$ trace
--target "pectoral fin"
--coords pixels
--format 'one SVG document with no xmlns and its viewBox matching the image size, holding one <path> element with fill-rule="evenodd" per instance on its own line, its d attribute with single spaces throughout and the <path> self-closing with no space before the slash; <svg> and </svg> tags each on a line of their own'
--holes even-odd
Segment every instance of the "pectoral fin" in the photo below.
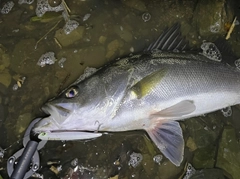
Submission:
<svg viewBox="0 0 240 179">
<path fill-rule="evenodd" d="M 131 89 L 131 90 L 137 97 L 139 99 L 145 96 L 151 92 L 156 86 L 158 84 L 159 84 L 162 79 L 165 75 L 167 71 L 166 69 L 161 69 L 159 70 L 154 72 L 145 77 L 134 85 Z"/>
<path fill-rule="evenodd" d="M 160 123 L 155 126 L 155 128 L 147 130 L 148 134 L 152 140 L 160 150 L 165 156 L 167 158 L 174 164 L 179 167 L 183 159 L 184 147 L 184 141 L 181 128 L 178 122 L 174 121 L 167 121 L 169 122 Z"/>
</svg>

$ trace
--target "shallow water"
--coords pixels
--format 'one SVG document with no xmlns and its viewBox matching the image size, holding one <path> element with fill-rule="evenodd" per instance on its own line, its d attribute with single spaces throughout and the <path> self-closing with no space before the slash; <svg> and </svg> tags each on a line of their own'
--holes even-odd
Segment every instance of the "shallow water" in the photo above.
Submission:
<svg viewBox="0 0 240 179">
<path fill-rule="evenodd" d="M 161 34 L 164 29 L 176 22 L 181 23 L 183 35 L 188 39 L 191 46 L 200 46 L 203 40 L 214 40 L 218 37 L 224 37 L 235 16 L 239 16 L 239 8 L 234 1 L 230 3 L 201 1 L 196 1 L 130 0 L 106 0 L 70 1 L 66 2 L 70 10 L 70 19 L 75 20 L 79 23 L 79 27 L 68 35 L 64 35 L 62 29 L 65 24 L 61 12 L 52 12 L 40 19 L 36 18 L 36 12 L 37 0 L 30 4 L 18 4 L 17 0 L 12 10 L 7 14 L 0 14 L 0 117 L 0 147 L 6 150 L 4 158 L 0 160 L 0 175 L 7 179 L 6 168 L 6 160 L 22 147 L 21 140 L 25 130 L 33 119 L 44 115 L 40 110 L 41 106 L 49 99 L 55 96 L 78 78 L 83 72 L 86 67 L 100 67 L 113 59 L 142 51 Z M 80 178 L 107 178 L 111 177 L 120 178 L 182 178 L 186 171 L 185 165 L 189 162 L 197 169 L 210 168 L 219 168 L 226 178 L 240 178 L 240 162 L 236 159 L 240 156 L 239 150 L 240 124 L 238 119 L 240 115 L 239 107 L 232 107 L 233 113 L 230 117 L 224 117 L 220 111 L 205 116 L 187 120 L 181 123 L 186 144 L 184 161 L 180 167 L 176 167 L 163 157 L 160 163 L 153 161 L 154 156 L 161 154 L 155 145 L 151 142 L 143 131 L 116 133 L 107 134 L 100 138 L 94 140 L 71 142 L 50 142 L 40 151 L 41 163 L 41 168 L 38 172 L 46 178 L 57 178 L 64 177 L 67 170 L 75 167 L 70 164 L 72 160 L 78 158 L 78 163 L 83 174 Z M 240 28 L 238 24 L 231 35 L 229 42 L 234 53 L 240 57 Z M 37 65 L 39 58 L 47 52 L 54 52 L 57 60 L 54 64 L 41 67 Z M 132 152 L 141 153 L 143 159 L 135 168 L 129 164 Z M 56 166 L 62 165 L 63 170 L 57 175 L 49 169 L 48 161 L 61 161 Z M 66 60 L 61 66 L 57 63 L 63 56 Z M 17 90 L 13 90 L 15 84 L 19 86 Z M 2 1 L 0 5 L 2 8 L 6 1 Z M 20 80 L 25 77 L 24 83 Z"/>
</svg>

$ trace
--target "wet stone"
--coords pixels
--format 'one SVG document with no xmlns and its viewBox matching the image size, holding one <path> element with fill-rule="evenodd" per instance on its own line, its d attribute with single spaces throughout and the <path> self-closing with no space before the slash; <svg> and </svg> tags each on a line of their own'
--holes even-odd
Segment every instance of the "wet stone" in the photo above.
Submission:
<svg viewBox="0 0 240 179">
<path fill-rule="evenodd" d="M 100 36 L 99 39 L 99 43 L 104 44 L 106 41 L 107 37 L 103 36 Z"/>
<path fill-rule="evenodd" d="M 28 126 L 30 122 L 33 118 L 34 116 L 33 117 L 32 113 L 25 113 L 20 115 L 19 116 L 19 117 L 16 122 L 16 133 L 19 134 L 25 131 Z"/>
<path fill-rule="evenodd" d="M 0 83 L 3 84 L 7 89 L 11 83 L 12 78 L 11 75 L 10 75 L 8 70 L 4 70 L 3 72 L 0 72 Z"/>
<path fill-rule="evenodd" d="M 153 173 L 154 168 L 155 164 L 152 158 L 149 154 L 143 154 L 143 161 L 141 162 L 142 166 L 147 174 L 150 175 Z"/>
<path fill-rule="evenodd" d="M 106 58 L 109 58 L 107 59 L 114 57 L 112 56 L 116 55 L 116 52 L 123 46 L 123 42 L 119 40 L 116 40 L 118 39 L 112 41 L 108 44 L 107 48 L 108 52 L 107 50 Z"/>
<path fill-rule="evenodd" d="M 0 71 L 4 70 L 6 68 L 10 65 L 10 58 L 8 54 L 6 54 L 0 47 Z"/>
<path fill-rule="evenodd" d="M 190 150 L 191 151 L 195 151 L 197 148 L 196 143 L 195 143 L 193 138 L 191 137 L 190 136 L 187 140 L 186 145 Z"/>
<path fill-rule="evenodd" d="M 240 154 L 239 147 L 240 149 L 240 144 L 237 139 L 235 129 L 229 126 L 228 126 L 226 127 L 225 127 L 222 134 L 222 139 L 221 137 L 220 142 L 218 152 L 216 167 L 220 168 L 231 174 L 234 179 L 240 178 L 239 165 L 240 167 Z"/>
<path fill-rule="evenodd" d="M 225 117 L 221 114 L 220 113 L 218 117 L 217 115 L 212 113 L 213 114 L 208 114 L 207 116 L 203 117 L 198 117 L 186 120 L 184 122 L 186 129 L 189 133 L 192 138 L 193 138 L 197 148 L 204 148 L 213 145 L 216 140 L 217 140 L 220 133 L 223 125 L 221 122 L 220 118 L 224 118 Z"/>
<path fill-rule="evenodd" d="M 213 1 L 204 0 L 200 0 L 197 4 L 194 14 L 193 21 L 197 26 L 198 29 L 201 36 L 205 36 L 218 33 L 219 34 L 225 34 L 224 23 L 231 21 L 233 18 L 233 14 L 230 12 L 234 12 L 230 8 L 225 2 L 225 0 Z"/>
<path fill-rule="evenodd" d="M 133 38 L 132 35 L 125 27 L 121 26 L 115 26 L 114 28 L 117 35 L 118 33 L 118 36 L 126 42 L 131 42 Z"/>
<path fill-rule="evenodd" d="M 204 179 L 202 178 L 207 179 L 226 179 L 225 175 L 224 177 L 224 172 L 222 170 L 218 169 L 214 169 L 216 168 L 212 169 L 204 169 L 195 171 L 195 173 L 190 177 L 188 178 L 191 179 Z"/>
<path fill-rule="evenodd" d="M 143 12 L 146 11 L 147 8 L 146 7 L 143 1 L 139 0 L 122 0 L 122 3 L 127 6 L 129 7 Z"/>
<path fill-rule="evenodd" d="M 165 178 L 167 179 L 176 178 L 177 175 L 178 177 L 181 172 L 182 174 L 183 169 L 183 165 L 182 165 L 178 167 L 171 163 L 169 160 L 163 159 L 162 163 L 159 167 L 158 165 L 158 176 L 161 176 L 161 179 L 165 179 Z M 170 171 L 172 172 L 169 172 Z"/>
<path fill-rule="evenodd" d="M 55 36 L 55 37 L 63 47 L 68 46 L 75 43 L 76 42 L 82 39 L 83 38 L 84 30 L 85 32 L 85 27 L 83 26 L 79 26 L 74 30 L 70 32 L 72 33 L 67 34 L 63 31 L 65 30 L 60 29 L 56 31 Z"/>
<path fill-rule="evenodd" d="M 215 158 L 217 149 L 216 150 L 216 145 L 215 147 L 213 143 L 212 145 L 209 145 L 203 148 L 198 149 L 194 151 L 194 155 L 193 160 L 192 162 L 195 167 L 198 168 L 213 168 L 215 163 L 216 158 L 215 160 Z"/>
</svg>

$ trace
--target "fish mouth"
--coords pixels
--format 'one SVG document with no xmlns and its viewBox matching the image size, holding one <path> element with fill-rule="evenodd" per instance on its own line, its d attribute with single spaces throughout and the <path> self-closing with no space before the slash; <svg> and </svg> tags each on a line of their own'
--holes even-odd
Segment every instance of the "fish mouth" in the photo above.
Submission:
<svg viewBox="0 0 240 179">
<path fill-rule="evenodd" d="M 84 130 L 76 130 L 75 125 L 70 126 L 66 127 L 66 124 L 70 124 L 68 123 L 71 122 L 71 115 L 74 110 L 75 104 L 67 104 L 62 103 L 58 104 L 48 104 L 42 107 L 42 109 L 45 113 L 49 115 L 48 117 L 42 119 L 34 125 L 33 132 L 36 134 L 38 134 L 38 138 L 42 140 L 76 140 L 91 139 L 96 138 L 102 136 L 102 133 L 100 133 Z"/>
<path fill-rule="evenodd" d="M 42 107 L 43 112 L 45 112 L 47 114 L 51 115 L 58 114 L 62 116 L 66 116 L 70 114 L 71 112 L 71 108 L 67 107 L 67 104 L 65 103 L 60 103 L 58 104 L 53 104 L 55 105 L 49 104 L 47 104 Z"/>
<path fill-rule="evenodd" d="M 53 104 L 51 104 L 50 103 L 45 105 L 42 108 L 43 112 L 50 116 L 41 119 L 39 122 L 38 121 L 35 125 L 33 129 L 33 130 L 35 133 L 48 132 L 60 131 L 64 132 L 69 130 L 62 129 L 62 125 L 70 115 L 72 113 L 72 109 L 70 108 L 73 106 L 65 103 Z"/>
</svg>

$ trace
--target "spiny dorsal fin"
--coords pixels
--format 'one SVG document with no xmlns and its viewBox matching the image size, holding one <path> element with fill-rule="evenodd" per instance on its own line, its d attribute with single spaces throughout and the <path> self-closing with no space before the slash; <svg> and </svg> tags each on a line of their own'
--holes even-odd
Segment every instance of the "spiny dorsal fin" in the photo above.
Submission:
<svg viewBox="0 0 240 179">
<path fill-rule="evenodd" d="M 186 41 L 184 37 L 181 36 L 180 28 L 180 24 L 178 23 L 177 23 L 172 26 L 172 27 L 165 30 L 164 31 L 155 42 L 150 45 L 145 51 L 151 51 L 156 49 L 166 51 L 178 50 L 181 51 L 185 49 L 188 45 L 188 41 Z"/>
</svg>

